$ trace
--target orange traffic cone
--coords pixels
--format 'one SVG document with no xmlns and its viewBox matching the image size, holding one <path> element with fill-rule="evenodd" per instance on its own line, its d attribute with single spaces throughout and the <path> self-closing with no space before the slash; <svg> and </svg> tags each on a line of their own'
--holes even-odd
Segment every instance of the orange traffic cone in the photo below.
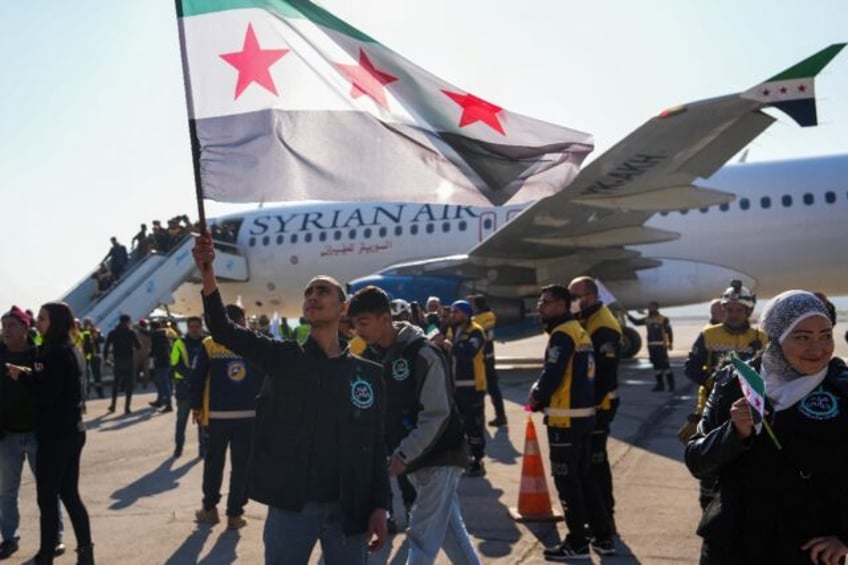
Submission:
<svg viewBox="0 0 848 565">
<path fill-rule="evenodd" d="M 521 481 L 517 508 L 510 508 L 509 512 L 512 518 L 517 521 L 558 521 L 563 519 L 562 514 L 553 512 L 548 491 L 546 479 L 535 427 L 532 418 L 528 416 L 525 438 L 525 444 L 522 467 Z"/>
</svg>

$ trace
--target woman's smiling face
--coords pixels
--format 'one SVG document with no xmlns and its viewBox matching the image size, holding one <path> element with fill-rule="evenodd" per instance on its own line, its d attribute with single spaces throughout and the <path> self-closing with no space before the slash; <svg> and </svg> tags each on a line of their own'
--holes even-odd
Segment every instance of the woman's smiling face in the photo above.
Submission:
<svg viewBox="0 0 848 565">
<path fill-rule="evenodd" d="M 799 322 L 782 342 L 781 347 L 783 354 L 792 367 L 804 375 L 809 375 L 817 373 L 826 367 L 831 359 L 834 351 L 833 331 L 830 321 L 823 316 L 815 315 L 807 318 Z"/>
</svg>

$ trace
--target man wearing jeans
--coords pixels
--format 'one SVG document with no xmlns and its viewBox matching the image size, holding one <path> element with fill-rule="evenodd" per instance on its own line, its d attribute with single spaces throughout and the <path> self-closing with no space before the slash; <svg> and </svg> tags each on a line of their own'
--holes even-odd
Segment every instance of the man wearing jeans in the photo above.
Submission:
<svg viewBox="0 0 848 565">
<path fill-rule="evenodd" d="M 420 328 L 407 322 L 392 322 L 389 298 L 383 290 L 371 285 L 358 291 L 351 300 L 348 312 L 357 332 L 370 346 L 362 356 L 382 363 L 386 396 L 386 444 L 390 453 L 389 470 L 390 475 L 406 474 L 417 491 L 417 497 L 411 513 L 407 535 L 409 546 L 408 564 L 430 564 L 434 562 L 441 546 L 448 538 L 458 546 L 445 548 L 450 552 L 456 548 L 467 563 L 480 563 L 461 517 L 457 487 L 468 460 L 461 418 L 452 400 L 453 385 L 443 355 L 425 336 Z"/>
<path fill-rule="evenodd" d="M 263 535 L 266 565 L 307 564 L 315 543 L 320 540 L 326 565 L 366 565 L 368 550 L 377 551 L 386 543 L 388 478 L 384 432 L 384 398 L 380 366 L 350 354 L 345 341 L 339 338 L 339 322 L 348 307 L 342 284 L 325 274 L 314 277 L 304 289 L 303 313 L 310 332 L 302 347 L 296 340 L 277 340 L 237 325 L 228 319 L 217 287 L 213 265 L 216 253 L 208 230 L 196 240 L 193 256 L 202 278 L 202 294 L 207 324 L 214 340 L 260 368 L 266 375 L 256 402 L 256 417 L 248 473 L 248 497 L 269 507 Z"/>
<path fill-rule="evenodd" d="M 28 462 L 31 471 L 35 474 L 37 443 L 35 435 L 36 415 L 35 401 L 30 391 L 21 382 L 9 378 L 5 363 L 32 368 L 36 351 L 28 335 L 30 317 L 22 310 L 13 306 L 11 310 L 2 316 L 2 342 L 0 346 L 0 420 L 0 533 L 3 539 L 0 549 L 0 560 L 8 558 L 19 549 L 19 492 L 24 462 Z M 57 555 L 64 553 L 62 518 L 59 514 L 59 537 L 56 548 Z"/>
</svg>

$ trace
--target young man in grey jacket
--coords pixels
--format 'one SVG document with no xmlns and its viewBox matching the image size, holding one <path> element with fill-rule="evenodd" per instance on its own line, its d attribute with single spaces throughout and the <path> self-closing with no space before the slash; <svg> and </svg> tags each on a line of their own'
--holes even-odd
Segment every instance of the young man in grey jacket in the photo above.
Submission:
<svg viewBox="0 0 848 565">
<path fill-rule="evenodd" d="M 480 563 L 461 517 L 457 487 L 468 460 L 462 423 L 453 402 L 453 384 L 443 355 L 426 337 L 421 329 L 406 322 L 392 322 L 389 297 L 382 289 L 370 286 L 359 290 L 351 299 L 348 312 L 357 333 L 369 346 L 362 355 L 382 364 L 386 402 L 385 434 L 391 475 L 406 474 L 418 493 L 410 517 L 408 534 L 409 548 L 408 563 L 419 564 L 433 563 L 450 530 L 467 562 L 473 564 Z"/>
</svg>

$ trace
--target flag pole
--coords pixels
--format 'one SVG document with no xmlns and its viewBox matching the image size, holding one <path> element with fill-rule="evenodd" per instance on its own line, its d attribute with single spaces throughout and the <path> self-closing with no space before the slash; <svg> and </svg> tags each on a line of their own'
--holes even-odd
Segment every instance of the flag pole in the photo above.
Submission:
<svg viewBox="0 0 848 565">
<path fill-rule="evenodd" d="M 183 23 L 183 11 L 182 0 L 175 0 L 175 5 L 182 67 L 184 82 L 184 91 L 188 120 L 188 124 L 195 189 L 195 193 L 198 212 L 198 221 L 201 234 L 205 234 L 207 227 L 200 171 L 200 146 L 197 136 L 194 115 L 193 102 L 186 49 L 185 34 Z"/>
</svg>

